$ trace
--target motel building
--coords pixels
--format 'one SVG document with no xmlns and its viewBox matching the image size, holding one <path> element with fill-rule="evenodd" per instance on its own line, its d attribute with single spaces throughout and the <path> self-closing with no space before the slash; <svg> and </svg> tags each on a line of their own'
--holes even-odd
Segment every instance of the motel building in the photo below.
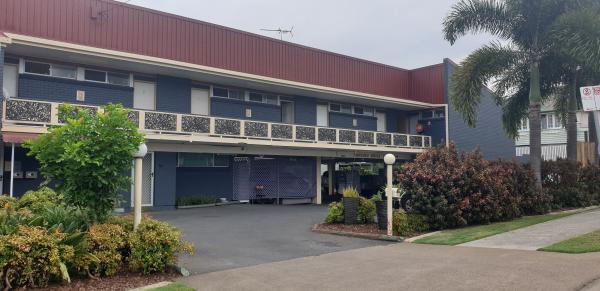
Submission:
<svg viewBox="0 0 600 291">
<path fill-rule="evenodd" d="M 276 203 L 323 203 L 337 199 L 343 187 L 352 185 L 371 195 L 383 181 L 383 154 L 393 153 L 400 162 L 409 161 L 428 148 L 451 141 L 467 151 L 478 145 L 492 158 L 514 156 L 514 141 L 503 138 L 500 119 L 501 113 L 489 98 L 484 98 L 479 128 L 469 129 L 448 103 L 447 94 L 454 63 L 447 59 L 440 64 L 409 70 L 372 62 L 119 2 L 104 0 L 2 0 L 0 4 L 0 84 L 3 89 L 0 161 L 4 168 L 0 186 L 4 194 L 19 196 L 43 182 L 37 162 L 20 146 L 23 142 L 47 131 L 50 126 L 61 125 L 56 113 L 60 104 L 69 103 L 95 110 L 106 103 L 119 103 L 131 109 L 130 118 L 145 135 L 149 153 L 143 160 L 143 205 L 155 209 L 174 208 L 177 198 L 195 196 L 223 197 L 230 201 L 264 201 Z M 130 191 L 124 194 L 124 210 L 132 206 Z"/>
</svg>

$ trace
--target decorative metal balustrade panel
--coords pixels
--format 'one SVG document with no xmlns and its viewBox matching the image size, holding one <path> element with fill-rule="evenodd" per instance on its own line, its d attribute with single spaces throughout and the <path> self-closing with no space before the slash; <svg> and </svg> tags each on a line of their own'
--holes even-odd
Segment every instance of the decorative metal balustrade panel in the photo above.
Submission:
<svg viewBox="0 0 600 291">
<path fill-rule="evenodd" d="M 246 121 L 245 123 L 244 130 L 245 136 L 252 137 L 268 137 L 268 125 L 267 123 L 259 122 L 254 122 Z"/>
<path fill-rule="evenodd" d="M 197 116 L 192 116 L 184 115 L 181 119 L 182 125 L 181 123 L 182 131 L 186 132 L 199 133 L 210 133 L 210 118 Z"/>
<path fill-rule="evenodd" d="M 395 134 L 393 138 L 393 144 L 396 146 L 404 147 L 408 146 L 408 137 L 407 135 Z"/>
<path fill-rule="evenodd" d="M 79 110 L 86 110 L 93 114 L 96 114 L 98 110 L 98 107 L 79 105 L 75 105 L 71 111 L 67 113 L 69 117 L 70 116 L 76 116 Z M 58 118 L 58 122 L 61 123 L 65 123 L 66 121 L 65 116 L 59 114 Z"/>
<path fill-rule="evenodd" d="M 422 147 L 422 136 L 410 136 L 410 146 L 413 147 Z"/>
<path fill-rule="evenodd" d="M 336 140 L 336 130 L 331 128 L 318 128 L 318 141 L 331 142 L 335 142 Z"/>
<path fill-rule="evenodd" d="M 44 103 L 27 101 L 13 100 L 6 100 L 6 119 L 10 120 L 49 123 L 51 122 L 51 103 Z"/>
<path fill-rule="evenodd" d="M 339 142 L 344 143 L 356 143 L 356 131 L 348 130 L 339 130 Z"/>
<path fill-rule="evenodd" d="M 240 134 L 240 126 L 241 122 L 237 120 L 223 119 L 215 119 L 215 134 L 239 136 Z"/>
<path fill-rule="evenodd" d="M 176 131 L 177 129 L 176 122 L 177 124 L 177 118 L 175 114 L 164 113 L 152 112 L 145 112 L 145 129 L 151 130 L 166 131 Z"/>
<path fill-rule="evenodd" d="M 296 139 L 300 140 L 313 141 L 315 140 L 315 128 L 313 127 L 300 126 L 296 126 Z"/>
<path fill-rule="evenodd" d="M 362 131 L 358 133 L 358 143 L 363 144 L 374 144 L 374 133 L 372 132 L 364 132 Z"/>
<path fill-rule="evenodd" d="M 291 125 L 276 124 L 272 124 L 271 127 L 271 138 L 278 139 L 292 139 L 293 137 L 292 131 L 293 129 Z"/>
<path fill-rule="evenodd" d="M 128 112 L 128 117 L 134 124 L 139 125 L 139 111 L 132 111 Z"/>
<path fill-rule="evenodd" d="M 376 134 L 377 138 L 377 144 L 380 145 L 391 145 L 392 134 L 382 133 L 378 133 Z"/>
</svg>

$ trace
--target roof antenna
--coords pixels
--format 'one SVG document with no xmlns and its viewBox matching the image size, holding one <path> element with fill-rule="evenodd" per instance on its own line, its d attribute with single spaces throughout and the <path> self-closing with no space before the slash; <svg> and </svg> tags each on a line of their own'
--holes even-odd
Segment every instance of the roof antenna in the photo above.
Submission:
<svg viewBox="0 0 600 291">
<path fill-rule="evenodd" d="M 290 34 L 290 37 L 294 38 L 293 37 L 293 32 L 294 26 L 293 26 L 288 30 L 280 28 L 276 29 L 261 29 L 262 31 L 266 31 L 275 32 L 279 34 L 280 38 L 280 40 L 283 40 L 283 35 L 286 34 Z"/>
</svg>

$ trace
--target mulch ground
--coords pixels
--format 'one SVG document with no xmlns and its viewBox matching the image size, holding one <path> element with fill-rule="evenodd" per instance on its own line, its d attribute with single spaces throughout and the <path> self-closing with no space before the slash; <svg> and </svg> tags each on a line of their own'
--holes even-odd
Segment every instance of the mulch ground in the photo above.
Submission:
<svg viewBox="0 0 600 291">
<path fill-rule="evenodd" d="M 162 273 L 147 275 L 146 276 L 138 274 L 130 273 L 125 269 L 118 272 L 118 274 L 112 277 L 102 278 L 97 279 L 85 278 L 86 279 L 78 278 L 72 279 L 71 283 L 54 283 L 45 288 L 39 288 L 34 290 L 78 290 L 82 291 L 93 290 L 127 290 L 144 286 L 164 281 L 172 281 L 181 275 L 172 270 Z"/>
<path fill-rule="evenodd" d="M 387 230 L 379 230 L 376 224 L 355 224 L 351 225 L 347 224 L 319 224 L 315 226 L 315 230 L 331 231 L 338 232 L 345 232 L 361 234 L 380 235 L 385 235 Z"/>
</svg>

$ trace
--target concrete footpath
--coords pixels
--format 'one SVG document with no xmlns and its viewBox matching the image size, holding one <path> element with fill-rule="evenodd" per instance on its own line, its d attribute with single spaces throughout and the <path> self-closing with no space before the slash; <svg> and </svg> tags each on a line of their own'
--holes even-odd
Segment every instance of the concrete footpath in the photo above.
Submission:
<svg viewBox="0 0 600 291">
<path fill-rule="evenodd" d="M 503 233 L 463 244 L 460 246 L 509 249 L 526 250 L 536 250 L 543 247 L 587 233 L 600 229 L 600 208 L 562 218 Z"/>
<path fill-rule="evenodd" d="M 199 290 L 549 290 L 597 290 L 597 280 L 600 276 L 600 253 L 573 255 L 556 253 L 480 248 L 441 246 L 400 243 L 390 245 L 363 248 L 289 260 L 198 275 L 182 279 L 188 285 Z"/>
</svg>

